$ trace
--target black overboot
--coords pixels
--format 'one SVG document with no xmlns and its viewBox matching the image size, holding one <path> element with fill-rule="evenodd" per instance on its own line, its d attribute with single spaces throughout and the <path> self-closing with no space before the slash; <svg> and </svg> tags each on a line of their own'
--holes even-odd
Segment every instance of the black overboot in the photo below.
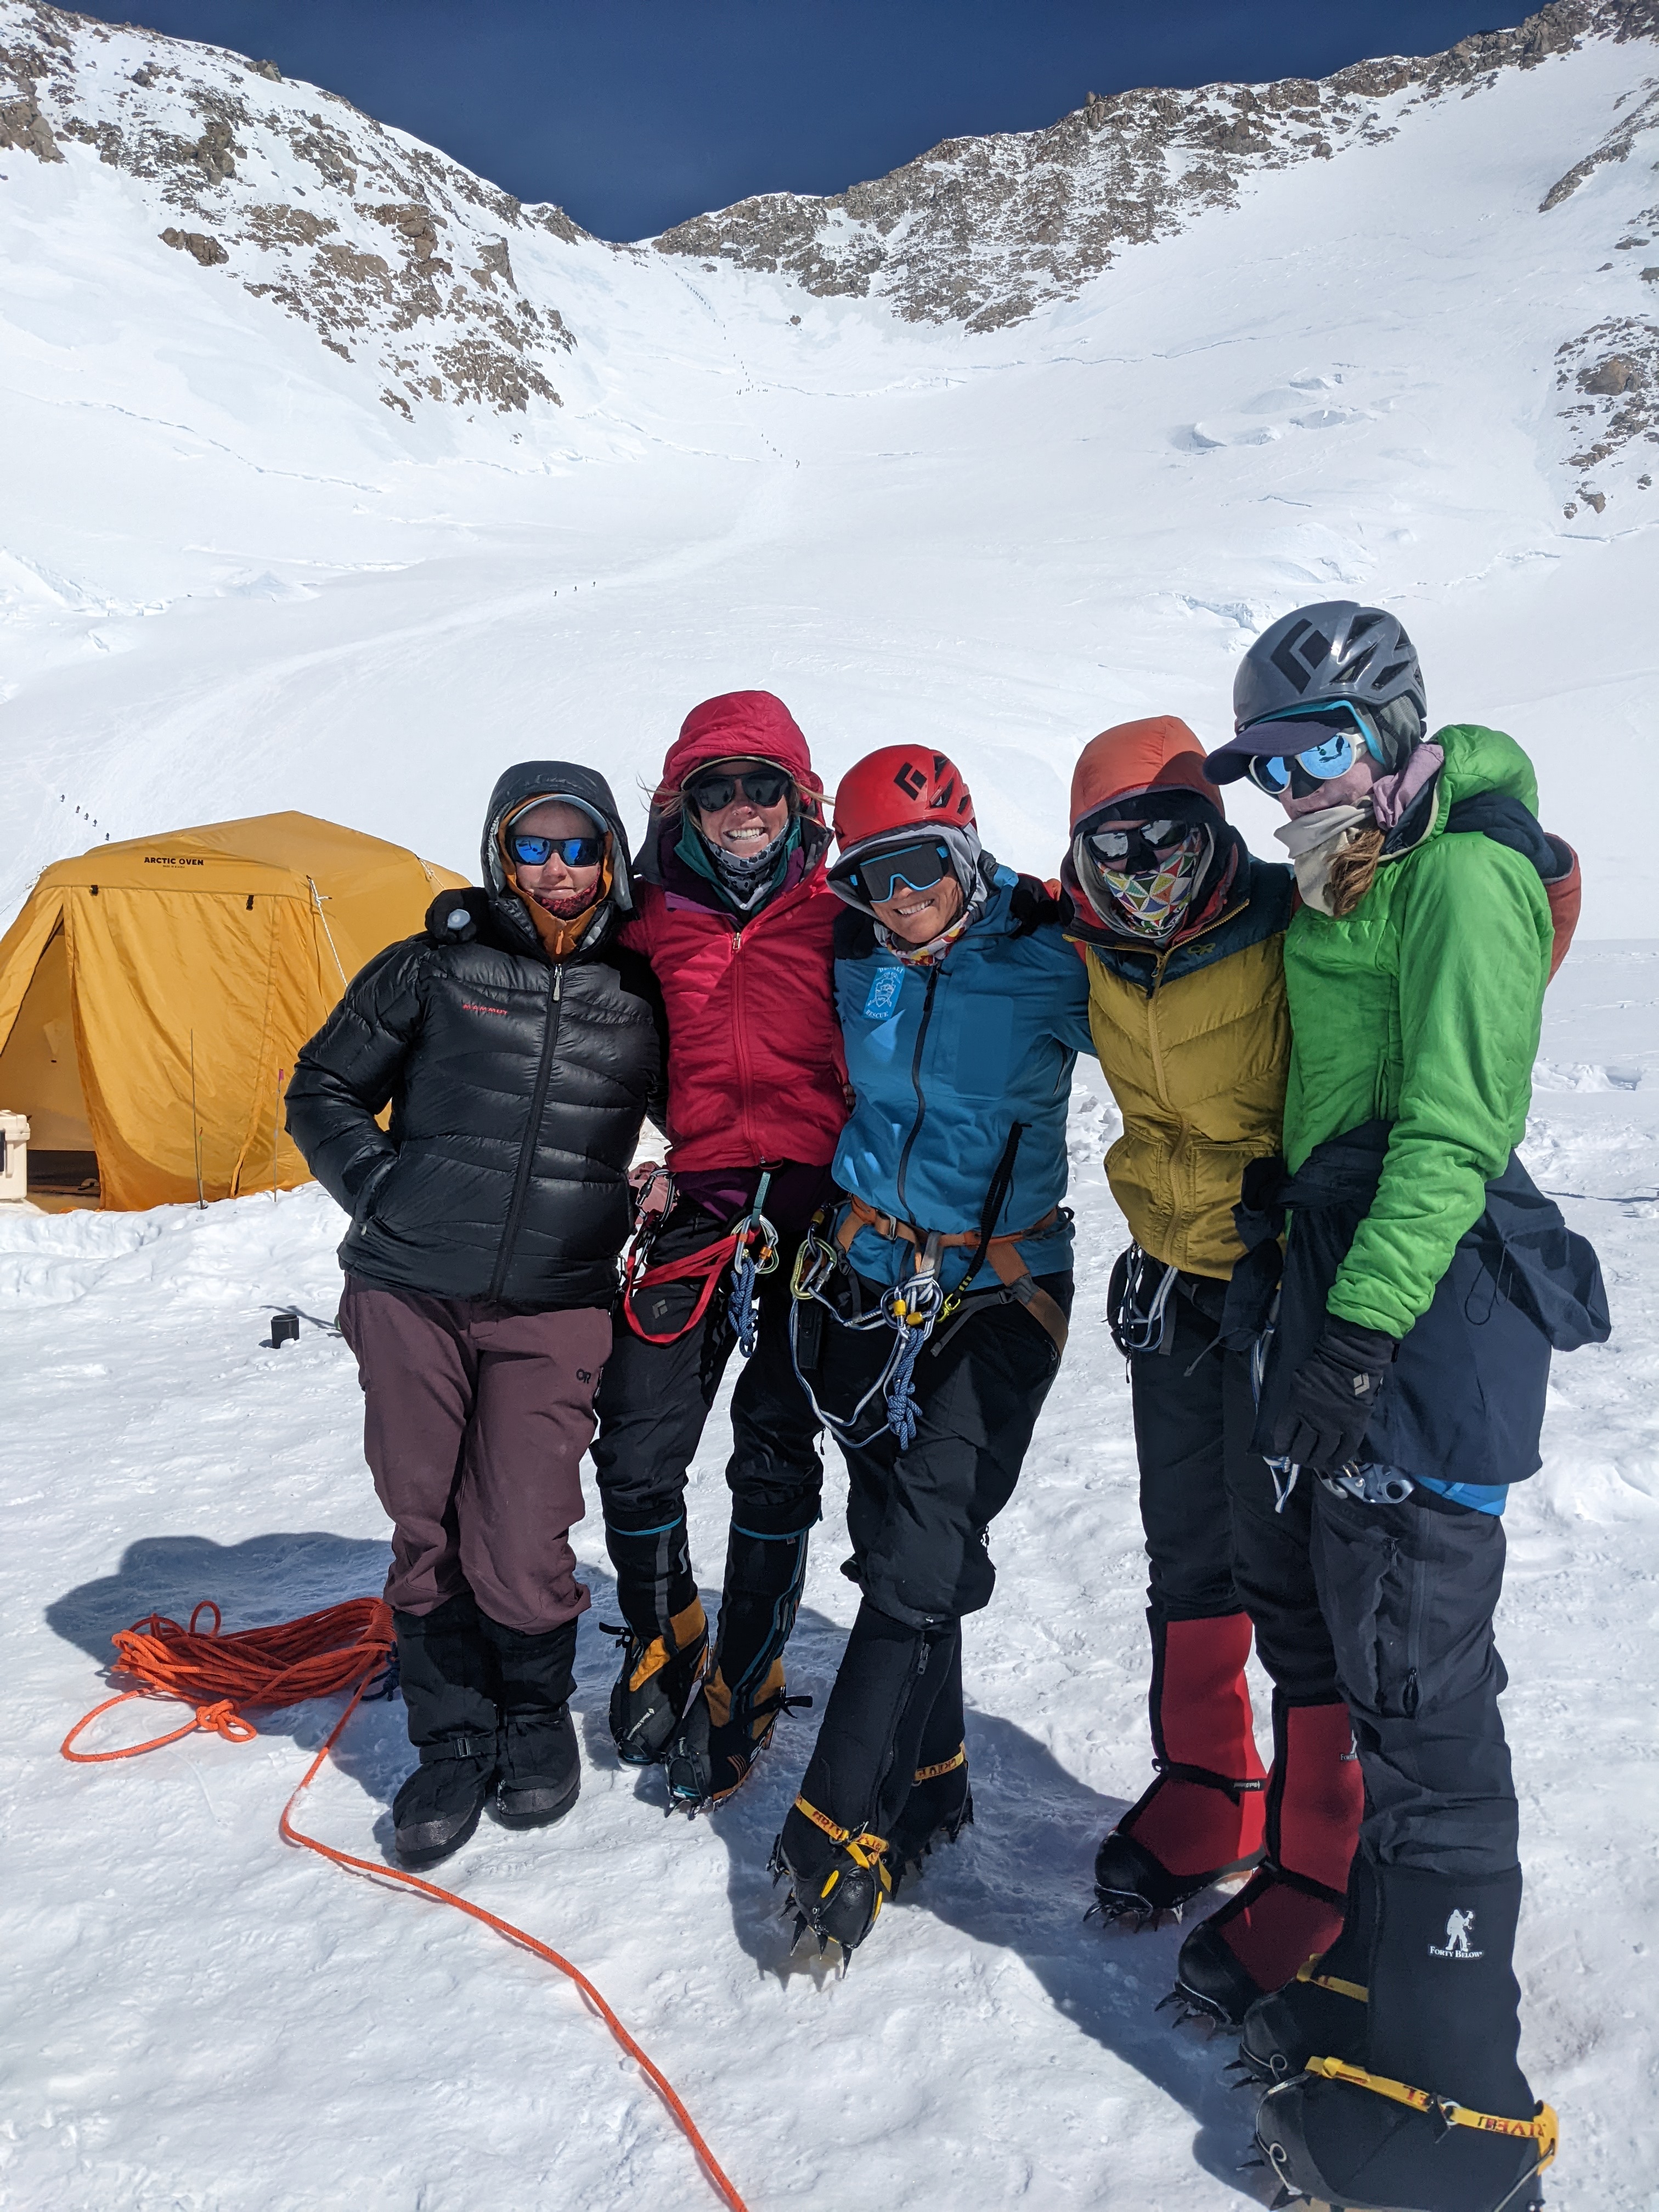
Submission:
<svg viewBox="0 0 1659 2212">
<path fill-rule="evenodd" d="M 847 1957 L 864 1940 L 892 1890 L 891 1847 L 882 1823 L 894 1821 L 911 1792 L 920 1739 L 931 1707 L 929 1676 L 935 1651 L 946 1665 L 956 1626 L 931 1636 L 882 1613 L 866 1600 L 860 1607 L 800 1791 L 775 1844 L 770 1867 L 775 1877 L 789 1876 L 797 1940 L 810 1929 L 823 1953 L 832 1940 Z"/>
<path fill-rule="evenodd" d="M 810 1528 L 770 1537 L 732 1527 L 716 1642 L 708 1669 L 664 1757 L 671 1796 L 691 1812 L 721 1802 L 739 1787 L 770 1739 L 781 1712 L 811 1702 L 787 1696 L 782 1654 L 797 1617 L 806 1570 Z"/>
<path fill-rule="evenodd" d="M 502 1733 L 499 1775 L 492 1808 L 495 1817 L 509 1828 L 524 1829 L 550 1824 L 571 1808 L 580 1790 L 580 1765 L 576 1735 L 568 1702 L 573 1688 L 578 1623 L 574 1620 L 546 1632 L 529 1633 L 512 1629 L 479 1612 L 479 1625 L 496 1655 L 500 1675 Z"/>
<path fill-rule="evenodd" d="M 920 1876 L 924 1861 L 939 1844 L 955 1843 L 974 1816 L 964 1736 L 959 1626 L 947 1651 L 937 1645 L 929 1662 L 928 1674 L 942 1676 L 920 1735 L 911 1785 L 896 1819 L 890 1823 L 890 1843 L 895 1893 L 905 1880 Z"/>
<path fill-rule="evenodd" d="M 424 1615 L 394 1611 L 400 1681 L 411 1743 L 420 1751 L 420 1764 L 401 1785 L 393 1801 L 394 1844 L 399 1859 L 410 1867 L 425 1867 L 445 1858 L 471 1838 L 495 1778 L 500 1754 L 499 1676 L 494 1651 L 484 1635 L 473 1596 L 465 1591 Z"/>
<path fill-rule="evenodd" d="M 1358 2212 L 1522 2212 L 1541 2203 L 1537 2175 L 1554 2152 L 1555 2115 L 1535 2103 L 1517 2062 L 1519 1991 L 1511 1965 L 1522 1889 L 1521 1869 L 1475 1879 L 1396 1867 L 1376 1868 L 1376 1926 L 1369 1978 L 1369 2057 L 1362 2070 L 1316 2053 L 1304 2075 L 1268 2091 L 1257 2113 L 1256 2136 L 1269 2165 L 1285 2188 Z"/>
<path fill-rule="evenodd" d="M 1310 2057 L 1324 2056 L 1363 2067 L 1368 2062 L 1368 1978 L 1375 1923 L 1375 1882 L 1370 1863 L 1362 1844 L 1351 1863 L 1346 1909 L 1342 1930 L 1328 1950 L 1302 1966 L 1293 1981 L 1254 2002 L 1246 2014 L 1239 2044 L 1240 2065 L 1263 2082 L 1279 2082 L 1304 2071 Z"/>
<path fill-rule="evenodd" d="M 686 1712 L 704 1668 L 708 1645 L 707 1623 L 692 1573 L 684 1514 L 672 1524 L 631 1532 L 606 1523 L 607 1547 L 617 1574 L 617 1599 L 627 1626 L 606 1631 L 623 1640 L 620 1670 L 610 1699 L 610 1723 L 619 1756 L 626 1765 L 647 1765 L 663 1759 Z"/>
</svg>

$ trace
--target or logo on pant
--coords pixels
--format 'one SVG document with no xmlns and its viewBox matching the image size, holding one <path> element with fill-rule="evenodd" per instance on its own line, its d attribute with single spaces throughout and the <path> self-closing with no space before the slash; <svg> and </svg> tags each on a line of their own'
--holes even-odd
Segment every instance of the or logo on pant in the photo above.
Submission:
<svg viewBox="0 0 1659 2212">
<path fill-rule="evenodd" d="M 575 1372 L 577 1380 L 584 1383 L 590 1382 L 592 1379 L 592 1371 L 577 1369 Z"/>
<path fill-rule="evenodd" d="M 1443 1947 L 1429 1946 L 1429 1954 L 1437 1958 L 1474 1960 L 1484 1955 L 1482 1952 L 1472 1948 L 1470 1939 L 1475 1920 L 1474 1911 L 1455 1908 L 1449 1916 L 1445 1933 L 1446 1940 Z"/>
</svg>

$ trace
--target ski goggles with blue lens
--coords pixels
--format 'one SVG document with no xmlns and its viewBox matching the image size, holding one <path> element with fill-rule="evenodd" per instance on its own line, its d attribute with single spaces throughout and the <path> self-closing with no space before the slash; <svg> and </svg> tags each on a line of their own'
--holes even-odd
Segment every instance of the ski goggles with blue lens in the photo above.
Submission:
<svg viewBox="0 0 1659 2212">
<path fill-rule="evenodd" d="M 602 836 L 588 835 L 556 838 L 526 833 L 510 833 L 508 842 L 516 862 L 526 866 L 538 866 L 556 857 L 570 868 L 598 866 L 603 856 L 605 841 Z"/>
<path fill-rule="evenodd" d="M 861 854 L 853 860 L 841 862 L 831 872 L 831 880 L 845 886 L 860 903 L 875 907 L 894 899 L 901 887 L 921 892 L 938 884 L 951 867 L 951 848 L 942 839 L 930 838 L 893 846 L 876 855 Z"/>
<path fill-rule="evenodd" d="M 1254 742 L 1283 731 L 1285 738 L 1317 733 L 1316 741 L 1295 750 L 1253 753 L 1245 772 L 1252 783 L 1272 797 L 1279 798 L 1290 788 L 1297 769 L 1311 783 L 1331 781 L 1345 775 L 1366 752 L 1380 765 L 1384 764 L 1383 751 L 1368 722 L 1356 708 L 1344 701 L 1297 709 L 1250 726 L 1247 733 Z"/>
</svg>

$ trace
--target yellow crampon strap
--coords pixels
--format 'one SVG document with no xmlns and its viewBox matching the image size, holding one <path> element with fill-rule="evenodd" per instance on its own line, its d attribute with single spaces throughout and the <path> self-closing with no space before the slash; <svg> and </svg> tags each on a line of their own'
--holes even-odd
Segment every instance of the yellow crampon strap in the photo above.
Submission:
<svg viewBox="0 0 1659 2212">
<path fill-rule="evenodd" d="M 1552 2107 L 1541 2102 L 1531 2121 L 1478 2112 L 1460 2104 L 1331 2057 L 1310 2057 L 1305 2069 L 1310 2075 L 1359 2087 L 1409 2108 L 1437 2115 L 1446 2124 L 1538 2142 L 1540 2171 L 1553 2160 L 1559 2146 L 1559 2118 Z"/>
<path fill-rule="evenodd" d="M 855 1836 L 853 1832 L 836 1824 L 799 1795 L 795 1801 L 795 1808 L 836 1844 L 846 1847 L 849 1854 L 860 1866 L 868 1869 L 889 1850 L 888 1840 L 867 1830 Z"/>
<path fill-rule="evenodd" d="M 914 1783 L 918 1784 L 941 1777 L 966 1765 L 965 1742 L 951 1757 L 941 1762 L 918 1768 L 913 1778 Z"/>
<path fill-rule="evenodd" d="M 1317 1963 L 1317 1954 L 1297 1970 L 1296 1980 L 1299 1983 L 1322 1988 L 1361 2003 L 1369 2003 L 1369 1988 L 1338 1977 L 1315 1973 L 1314 1969 Z"/>
</svg>

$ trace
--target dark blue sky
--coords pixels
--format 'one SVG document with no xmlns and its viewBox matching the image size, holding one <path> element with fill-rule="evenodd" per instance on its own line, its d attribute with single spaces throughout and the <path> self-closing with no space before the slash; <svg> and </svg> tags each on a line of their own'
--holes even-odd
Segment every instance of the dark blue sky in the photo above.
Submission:
<svg viewBox="0 0 1659 2212">
<path fill-rule="evenodd" d="M 645 236 L 693 214 L 766 189 L 828 193 L 882 173 L 946 137 L 1042 127 L 1082 103 L 1087 91 L 1326 73 L 1366 55 L 1436 52 L 1471 31 L 1522 15 L 1517 0 L 1189 0 L 1174 8 L 1107 0 L 123 0 L 85 11 L 234 48 L 344 94 L 374 116 L 416 133 L 527 201 L 556 200 L 586 227 L 611 239 Z"/>
</svg>

